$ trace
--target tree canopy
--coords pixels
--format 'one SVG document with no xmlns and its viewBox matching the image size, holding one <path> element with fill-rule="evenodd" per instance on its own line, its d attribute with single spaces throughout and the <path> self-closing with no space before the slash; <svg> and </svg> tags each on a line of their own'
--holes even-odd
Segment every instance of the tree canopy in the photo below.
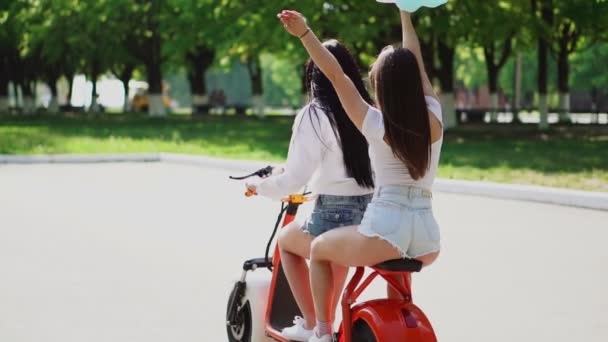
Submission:
<svg viewBox="0 0 608 342">
<path fill-rule="evenodd" d="M 241 63 L 247 67 L 255 94 L 264 92 L 265 72 L 300 74 L 306 57 L 303 49 L 281 29 L 275 15 L 283 8 L 295 8 L 302 12 L 320 37 L 340 39 L 353 49 L 363 69 L 368 67 L 382 47 L 400 41 L 399 16 L 394 6 L 378 4 L 374 1 L 330 0 L 310 0 L 305 2 L 292 0 L 242 1 L 220 0 L 110 0 L 88 1 L 62 0 L 0 0 L 0 97 L 8 95 L 9 82 L 19 87 L 24 95 L 31 94 L 34 80 L 47 83 L 56 96 L 55 82 L 63 76 L 69 79 L 79 72 L 94 80 L 104 73 L 112 73 L 126 84 L 136 71 L 145 76 L 151 93 L 162 93 L 163 73 L 183 70 L 187 74 L 192 94 L 204 104 L 208 95 L 204 74 L 214 67 L 230 68 L 233 63 Z M 491 93 L 511 82 L 502 74 L 513 69 L 513 57 L 517 52 L 529 56 L 536 52 L 539 40 L 546 43 L 548 54 L 555 62 L 549 61 L 549 66 L 555 65 L 559 92 L 569 91 L 569 85 L 582 89 L 608 87 L 608 80 L 599 56 L 605 55 L 608 38 L 608 0 L 501 0 L 496 2 L 472 0 L 452 0 L 440 8 L 420 10 L 415 17 L 428 70 L 442 92 L 452 92 L 457 85 L 471 86 L 488 85 Z M 290 62 L 279 67 L 273 63 L 281 60 Z M 293 75 L 282 79 L 293 82 Z M 276 79 L 281 83 L 281 76 L 272 75 Z M 536 64 L 528 70 L 539 68 Z"/>
</svg>

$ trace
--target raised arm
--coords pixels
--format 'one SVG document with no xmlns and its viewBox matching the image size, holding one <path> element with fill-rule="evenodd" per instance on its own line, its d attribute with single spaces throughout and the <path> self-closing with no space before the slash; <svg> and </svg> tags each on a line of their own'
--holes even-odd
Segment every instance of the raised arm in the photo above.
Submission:
<svg viewBox="0 0 608 342">
<path fill-rule="evenodd" d="M 411 20 L 410 13 L 404 11 L 400 11 L 401 15 L 403 43 L 403 47 L 411 51 L 416 57 L 421 73 L 421 79 L 423 83 L 424 94 L 430 96 L 437 98 L 431 83 L 425 69 L 425 67 L 421 52 L 420 44 L 414 27 Z"/>
<path fill-rule="evenodd" d="M 282 11 L 278 16 L 286 30 L 291 34 L 299 38 L 314 62 L 330 81 L 339 97 L 342 105 L 350 118 L 357 127 L 361 129 L 364 118 L 370 105 L 364 100 L 352 81 L 344 72 L 342 68 L 336 59 L 322 44 L 311 29 L 307 25 L 303 17 L 300 13 L 293 11 Z"/>
</svg>

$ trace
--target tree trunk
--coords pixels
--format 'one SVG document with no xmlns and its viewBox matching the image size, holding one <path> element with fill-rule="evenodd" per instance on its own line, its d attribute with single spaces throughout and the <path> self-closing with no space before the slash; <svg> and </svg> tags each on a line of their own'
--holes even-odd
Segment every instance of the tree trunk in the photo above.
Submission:
<svg viewBox="0 0 608 342">
<path fill-rule="evenodd" d="M 68 92 L 66 100 L 67 101 L 66 105 L 71 108 L 72 104 L 73 84 L 74 74 L 66 74 L 65 76 L 68 82 Z"/>
<path fill-rule="evenodd" d="M 498 97 L 497 93 L 498 89 L 498 71 L 492 63 L 486 62 L 487 71 L 488 75 L 488 84 L 490 95 L 490 122 L 497 122 Z"/>
<path fill-rule="evenodd" d="M 199 47 L 187 55 L 187 57 L 189 64 L 189 78 L 192 96 L 192 114 L 207 114 L 210 108 L 205 77 L 206 72 L 213 63 L 215 55 L 215 51 L 204 47 Z"/>
<path fill-rule="evenodd" d="M 22 92 L 23 96 L 23 114 L 26 115 L 32 115 L 34 114 L 34 110 L 35 108 L 33 95 L 32 86 L 29 82 L 25 82 L 20 85 L 21 87 Z"/>
<path fill-rule="evenodd" d="M 19 98 L 20 98 L 19 94 L 19 90 L 20 88 L 18 84 L 18 83 L 13 81 L 12 84 L 13 91 L 14 97 L 14 106 L 17 110 L 20 106 L 20 103 Z M 21 105 L 22 107 L 22 102 Z"/>
<path fill-rule="evenodd" d="M 123 88 L 123 94 L 124 98 L 123 103 L 123 113 L 125 113 L 129 112 L 130 107 L 129 90 L 129 84 L 130 78 L 128 79 L 121 79 L 121 81 Z"/>
<path fill-rule="evenodd" d="M 49 103 L 48 109 L 47 109 L 49 113 L 58 113 L 59 109 L 58 100 L 58 94 L 57 87 L 56 82 L 57 84 L 57 79 L 51 79 L 53 80 L 49 80 L 48 85 L 50 89 L 51 93 L 51 99 Z"/>
<path fill-rule="evenodd" d="M 98 75 L 92 74 L 94 75 L 91 75 L 92 88 L 91 93 L 91 103 L 89 108 L 89 112 L 95 113 L 99 112 L 99 108 L 97 96 L 97 79 Z"/>
<path fill-rule="evenodd" d="M 442 39 L 438 39 L 438 58 L 441 64 L 439 68 L 435 68 L 435 73 L 439 80 L 441 88 L 441 94 L 440 98 L 442 105 L 444 125 L 444 129 L 456 127 L 458 122 L 455 109 L 454 88 L 454 70 L 455 48 L 444 44 Z"/>
<path fill-rule="evenodd" d="M 548 117 L 547 94 L 547 74 L 548 70 L 547 63 L 548 45 L 546 41 L 541 38 L 538 43 L 538 83 L 539 101 L 540 121 L 539 128 L 543 130 L 548 128 Z"/>
<path fill-rule="evenodd" d="M 265 113 L 264 112 L 263 85 L 263 77 L 260 60 L 259 56 L 253 60 L 249 60 L 247 64 L 248 69 L 250 77 L 252 88 L 252 95 L 253 93 L 252 103 L 255 114 L 259 117 L 264 117 Z"/>
<path fill-rule="evenodd" d="M 549 44 L 546 37 L 541 35 L 538 41 L 538 73 L 537 77 L 539 97 L 540 123 L 538 127 L 542 130 L 548 129 L 548 105 L 547 101 L 548 69 L 548 54 Z M 541 16 L 543 23 L 552 28 L 553 16 L 553 10 L 551 0 L 540 0 L 540 4 Z"/>
<path fill-rule="evenodd" d="M 133 72 L 135 68 L 133 64 L 126 64 L 123 68 L 121 72 L 119 73 L 119 77 L 123 86 L 124 101 L 123 102 L 123 111 L 124 113 L 128 112 L 130 107 L 129 100 L 129 82 L 132 76 Z"/>
<path fill-rule="evenodd" d="M 558 88 L 560 100 L 559 114 L 560 122 L 571 122 L 570 111 L 569 77 L 570 68 L 569 61 L 570 48 L 569 46 L 571 41 L 570 34 L 570 26 L 568 24 L 562 31 L 560 39 L 558 55 Z"/>
<path fill-rule="evenodd" d="M 544 94 L 540 94 L 539 97 L 539 110 L 541 114 L 540 116 L 540 120 L 539 127 L 543 130 L 548 129 L 549 124 L 548 123 L 548 101 L 546 93 Z"/>
<path fill-rule="evenodd" d="M 6 113 L 9 109 L 9 81 L 7 77 L 4 76 L 8 74 L 3 70 L 2 69 L 2 74 L 0 74 L 0 114 L 2 114 Z"/>
<path fill-rule="evenodd" d="M 496 62 L 497 53 L 497 49 L 494 43 L 484 47 L 484 51 L 488 80 L 488 84 L 491 100 L 491 106 L 490 110 L 491 114 L 491 122 L 497 122 L 498 104 L 498 83 L 499 73 L 506 63 L 512 51 L 512 35 L 511 35 L 502 42 L 502 46 L 498 60 Z"/>
<path fill-rule="evenodd" d="M 514 70 L 514 94 L 512 106 L 513 118 L 513 123 L 522 123 L 518 116 L 521 105 L 521 96 L 522 74 L 522 56 L 521 52 L 517 52 L 516 60 L 516 64 Z"/>
<path fill-rule="evenodd" d="M 162 77 L 161 68 L 160 64 L 154 63 L 147 66 L 147 79 L 149 86 L 148 90 L 149 102 L 148 110 L 150 116 L 155 117 L 161 117 L 166 116 L 167 112 L 163 102 L 162 81 Z"/>
<path fill-rule="evenodd" d="M 159 29 L 160 31 L 158 20 L 161 8 L 161 1 L 150 1 L 151 7 L 147 14 L 147 28 L 152 33 L 146 42 L 147 49 L 145 55 L 145 62 L 147 74 L 149 103 L 148 110 L 151 117 L 161 117 L 166 116 L 167 112 L 163 102 L 163 91 L 161 66 L 162 62 L 161 52 L 162 44 Z"/>
</svg>

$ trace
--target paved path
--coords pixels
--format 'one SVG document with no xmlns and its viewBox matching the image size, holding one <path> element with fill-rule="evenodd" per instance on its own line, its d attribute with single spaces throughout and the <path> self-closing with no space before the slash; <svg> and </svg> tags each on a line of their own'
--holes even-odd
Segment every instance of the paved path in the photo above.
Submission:
<svg viewBox="0 0 608 342">
<path fill-rule="evenodd" d="M 102 164 L 96 165 L 0 165 L 0 341 L 13 342 L 202 342 L 226 341 L 223 324 L 226 297 L 245 257 L 260 256 L 276 214 L 276 204 L 263 199 L 244 199 L 241 185 L 227 180 L 228 171 L 166 164 Z M 435 210 L 443 230 L 443 255 L 436 264 L 415 278 L 415 299 L 434 322 L 440 341 L 598 341 L 608 341 L 608 212 L 440 193 L 435 196 Z M 375 286 L 369 295 L 382 294 L 381 286 Z"/>
</svg>

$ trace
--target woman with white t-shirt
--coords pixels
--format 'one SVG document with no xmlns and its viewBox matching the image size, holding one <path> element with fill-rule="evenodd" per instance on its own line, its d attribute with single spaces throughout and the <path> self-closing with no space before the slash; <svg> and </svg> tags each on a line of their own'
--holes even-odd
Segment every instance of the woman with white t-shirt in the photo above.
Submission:
<svg viewBox="0 0 608 342">
<path fill-rule="evenodd" d="M 268 178 L 256 184 L 247 184 L 248 189 L 260 195 L 277 199 L 298 191 L 311 181 L 310 190 L 319 195 L 311 216 L 304 224 L 293 223 L 282 229 L 279 238 L 279 246 L 282 265 L 296 301 L 304 317 L 295 317 L 294 326 L 283 329 L 282 336 L 293 341 L 307 341 L 312 335 L 316 320 L 310 285 L 308 267 L 305 260 L 310 254 L 310 246 L 313 239 L 334 228 L 359 224 L 372 197 L 374 185 L 367 141 L 346 114 L 331 83 L 313 62 L 309 61 L 306 67 L 306 86 L 310 101 L 296 116 L 285 169 L 282 174 Z M 330 40 L 323 44 L 344 71 L 353 81 L 353 87 L 361 97 L 371 102 L 371 98 L 366 90 L 358 67 L 346 47 L 335 40 Z M 331 292 L 331 312 L 333 316 L 348 271 L 347 267 L 340 265 L 330 265 L 335 282 Z"/>
<path fill-rule="evenodd" d="M 283 11 L 277 15 L 287 31 L 300 39 L 313 60 L 332 83 L 347 114 L 368 140 L 370 147 L 370 157 L 375 171 L 377 188 L 372 201 L 368 206 L 361 224 L 332 230 L 314 240 L 311 249 L 310 275 L 317 320 L 314 334 L 309 341 L 331 342 L 331 289 L 334 281 L 330 265 L 337 264 L 348 266 L 371 266 L 387 260 L 402 258 L 415 258 L 427 266 L 437 258 L 440 250 L 440 233 L 431 208 L 431 189 L 436 173 L 442 141 L 441 107 L 425 71 L 418 40 L 408 12 L 401 12 L 403 35 L 403 48 L 386 47 L 379 55 L 370 72 L 370 80 L 375 91 L 378 108 L 374 108 L 370 102 L 360 96 L 350 77 L 342 69 L 335 59 L 321 44 L 300 13 L 293 11 Z"/>
</svg>

